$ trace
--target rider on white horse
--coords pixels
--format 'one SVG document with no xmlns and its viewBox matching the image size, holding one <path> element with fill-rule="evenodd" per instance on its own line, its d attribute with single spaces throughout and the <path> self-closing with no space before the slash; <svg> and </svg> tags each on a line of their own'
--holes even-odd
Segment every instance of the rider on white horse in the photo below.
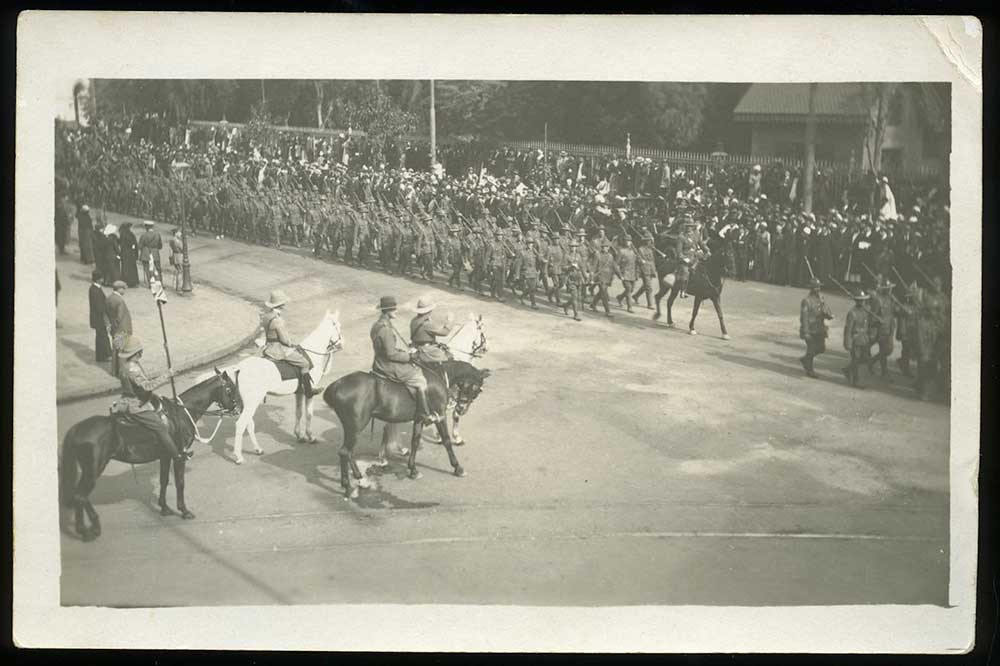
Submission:
<svg viewBox="0 0 1000 666">
<path fill-rule="evenodd" d="M 429 363 L 439 363 L 449 360 L 446 352 L 437 344 L 437 337 L 448 335 L 451 331 L 451 327 L 448 323 L 440 324 L 435 321 L 432 315 L 436 305 L 429 296 L 419 298 L 416 309 L 417 315 L 412 319 L 410 325 L 411 343 L 417 350 L 418 360 Z"/>
<path fill-rule="evenodd" d="M 290 340 L 285 323 L 282 317 L 282 308 L 290 301 L 283 291 L 279 289 L 271 292 L 269 299 L 264 303 L 269 311 L 262 316 L 262 325 L 265 332 L 266 343 L 262 353 L 264 357 L 276 362 L 283 361 L 297 368 L 299 375 L 299 380 L 303 394 L 311 397 L 320 392 L 313 389 L 309 371 L 312 367 L 312 361 Z"/>
</svg>

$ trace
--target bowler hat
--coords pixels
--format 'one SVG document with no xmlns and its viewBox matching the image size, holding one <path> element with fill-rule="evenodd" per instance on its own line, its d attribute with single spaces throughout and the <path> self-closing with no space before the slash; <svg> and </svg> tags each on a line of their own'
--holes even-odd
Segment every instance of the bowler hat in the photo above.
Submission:
<svg viewBox="0 0 1000 666">
<path fill-rule="evenodd" d="M 395 310 L 397 306 L 396 298 L 392 296 L 383 296 L 380 300 L 379 304 L 376 309 L 383 311 Z"/>
</svg>

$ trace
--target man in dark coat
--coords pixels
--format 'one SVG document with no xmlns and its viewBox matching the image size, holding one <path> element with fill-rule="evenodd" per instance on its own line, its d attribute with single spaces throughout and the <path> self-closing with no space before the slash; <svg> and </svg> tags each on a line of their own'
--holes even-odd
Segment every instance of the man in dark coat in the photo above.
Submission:
<svg viewBox="0 0 1000 666">
<path fill-rule="evenodd" d="M 111 359 L 112 351 L 108 331 L 108 322 L 106 302 L 106 297 L 101 284 L 102 278 L 100 271 L 92 271 L 92 283 L 89 289 L 90 326 L 95 332 L 95 354 L 97 363 L 102 363 Z"/>
<path fill-rule="evenodd" d="M 127 285 L 122 281 L 116 281 L 113 285 L 113 292 L 106 298 L 106 311 L 112 338 L 112 346 L 115 353 L 112 357 L 112 374 L 118 377 L 118 353 L 122 350 L 126 340 L 132 335 L 132 322 L 130 312 L 123 298 Z"/>
<path fill-rule="evenodd" d="M 145 220 L 144 225 L 146 230 L 138 240 L 139 256 L 143 271 L 145 281 L 148 287 L 150 283 L 149 262 L 152 257 L 156 275 L 162 275 L 161 268 L 160 251 L 162 248 L 162 239 L 160 235 L 154 228 L 154 222 Z"/>
</svg>

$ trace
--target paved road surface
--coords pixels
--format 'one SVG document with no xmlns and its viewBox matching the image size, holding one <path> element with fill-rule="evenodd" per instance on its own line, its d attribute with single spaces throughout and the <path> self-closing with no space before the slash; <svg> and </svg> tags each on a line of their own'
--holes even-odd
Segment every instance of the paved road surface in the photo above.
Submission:
<svg viewBox="0 0 1000 666">
<path fill-rule="evenodd" d="M 442 447 L 426 444 L 418 458 L 424 478 L 408 481 L 398 460 L 356 504 L 342 499 L 336 454 L 342 434 L 333 412 L 318 402 L 315 425 L 320 445 L 296 444 L 292 435 L 294 402 L 274 397 L 259 411 L 257 432 L 267 454 L 238 467 L 229 462 L 233 426 L 226 424 L 212 446 L 197 445 L 186 486 L 194 521 L 160 517 L 156 510 L 157 468 L 111 464 L 92 496 L 103 520 L 104 537 L 89 545 L 63 535 L 63 603 L 135 605 L 373 602 L 569 605 L 698 604 L 748 605 L 948 602 L 948 408 L 913 400 L 897 373 L 891 386 L 876 380 L 867 391 L 850 390 L 837 371 L 847 357 L 837 350 L 817 360 L 821 381 L 805 378 L 797 361 L 803 347 L 796 337 L 800 291 L 731 281 L 724 300 L 732 341 L 721 341 L 712 310 L 702 314 L 698 338 L 652 323 L 643 309 L 636 317 L 588 317 L 580 324 L 552 311 L 537 312 L 435 289 L 442 311 L 483 313 L 491 348 L 481 365 L 494 371 L 462 426 L 468 445 L 455 450 L 469 476 L 454 478 Z M 368 333 L 378 296 L 389 292 L 408 302 L 430 289 L 426 284 L 229 241 L 199 238 L 191 242 L 194 279 L 257 302 L 278 286 L 293 298 L 287 316 L 294 337 L 309 332 L 326 309 L 340 309 L 347 345 L 328 380 L 370 364 Z M 59 434 L 86 415 L 105 411 L 106 398 L 60 407 Z M 842 322 L 848 303 L 833 297 L 834 323 Z M 680 322 L 689 316 L 689 300 L 678 302 Z M 839 348 L 840 330 L 833 328 L 830 347 Z"/>
</svg>

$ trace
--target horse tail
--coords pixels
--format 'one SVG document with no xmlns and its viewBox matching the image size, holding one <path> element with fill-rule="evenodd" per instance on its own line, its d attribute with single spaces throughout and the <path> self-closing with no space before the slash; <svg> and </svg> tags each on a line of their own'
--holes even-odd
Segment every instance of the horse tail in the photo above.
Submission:
<svg viewBox="0 0 1000 666">
<path fill-rule="evenodd" d="M 78 442 L 75 437 L 76 431 L 76 425 L 69 430 L 64 439 L 61 465 L 59 472 L 60 483 L 59 488 L 59 503 L 66 506 L 72 506 L 77 481 L 78 461 Z"/>
</svg>

